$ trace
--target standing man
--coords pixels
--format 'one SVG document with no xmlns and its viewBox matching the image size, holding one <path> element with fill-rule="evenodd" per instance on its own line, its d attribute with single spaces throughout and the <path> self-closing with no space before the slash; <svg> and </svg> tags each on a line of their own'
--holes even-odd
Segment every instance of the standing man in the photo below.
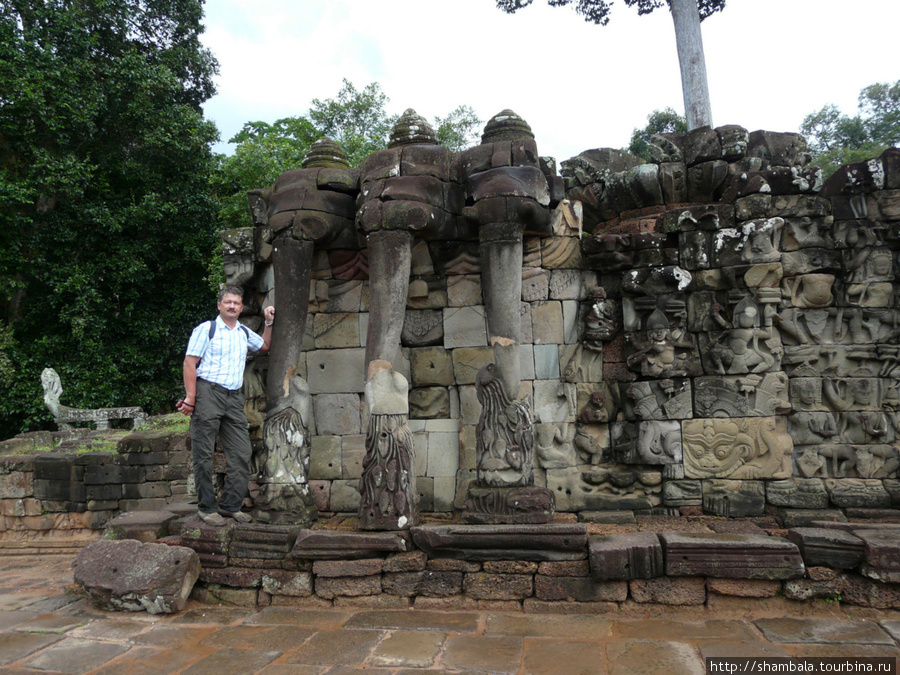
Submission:
<svg viewBox="0 0 900 675">
<path fill-rule="evenodd" d="M 265 353 L 270 349 L 275 309 L 271 305 L 264 310 L 265 328 L 262 337 L 238 322 L 243 307 L 241 289 L 229 285 L 219 292 L 217 306 L 219 314 L 214 321 L 204 322 L 194 329 L 189 341 L 183 366 L 185 397 L 177 406 L 179 411 L 192 417 L 190 430 L 195 483 L 198 496 L 198 516 L 206 523 L 216 526 L 225 525 L 227 516 L 241 523 L 251 522 L 251 516 L 241 511 L 241 506 L 247 493 L 252 452 L 248 429 L 249 425 L 244 410 L 245 401 L 241 391 L 247 350 Z M 218 505 L 212 482 L 213 456 L 217 435 L 221 435 L 226 461 L 226 479 L 221 501 Z"/>
</svg>

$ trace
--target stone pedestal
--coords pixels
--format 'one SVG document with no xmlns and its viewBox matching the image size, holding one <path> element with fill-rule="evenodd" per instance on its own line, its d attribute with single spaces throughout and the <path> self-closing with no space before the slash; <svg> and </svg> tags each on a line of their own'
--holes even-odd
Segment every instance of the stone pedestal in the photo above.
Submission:
<svg viewBox="0 0 900 675">
<path fill-rule="evenodd" d="M 553 492 L 546 488 L 535 486 L 505 488 L 470 485 L 463 511 L 463 522 L 475 524 L 539 524 L 548 523 L 553 516 L 555 499 Z"/>
</svg>

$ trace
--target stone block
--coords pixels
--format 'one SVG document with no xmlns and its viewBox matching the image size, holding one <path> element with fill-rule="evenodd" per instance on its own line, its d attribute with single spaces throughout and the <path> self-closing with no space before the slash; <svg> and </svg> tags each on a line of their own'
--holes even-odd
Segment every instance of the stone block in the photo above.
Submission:
<svg viewBox="0 0 900 675">
<path fill-rule="evenodd" d="M 38 498 L 48 498 L 38 494 L 37 493 L 36 485 L 33 472 L 14 471 L 6 474 L 0 475 L 0 498 L 5 499 L 19 499 L 34 496 Z M 44 481 L 46 488 L 45 495 L 52 491 L 48 488 L 51 481 Z M 69 492 L 67 486 L 65 492 L 67 496 L 63 498 L 67 500 Z M 68 482 L 62 484 L 68 486 Z"/>
<path fill-rule="evenodd" d="M 523 267 L 522 272 L 522 292 L 521 299 L 526 303 L 530 303 L 540 301 L 546 301 L 549 296 L 549 292 L 551 272 L 538 267 Z"/>
<path fill-rule="evenodd" d="M 534 587 L 533 574 L 492 574 L 484 572 L 465 574 L 463 582 L 464 592 L 469 597 L 481 600 L 520 600 L 534 595 Z"/>
<path fill-rule="evenodd" d="M 716 480 L 711 479 L 702 481 L 703 487 L 703 507 L 705 514 L 735 518 L 759 516 L 763 515 L 765 508 L 765 484 L 761 481 Z"/>
<path fill-rule="evenodd" d="M 535 423 L 575 422 L 576 389 L 575 385 L 557 380 L 535 380 L 533 384 L 534 388 L 534 419 Z"/>
<path fill-rule="evenodd" d="M 313 397 L 314 411 L 316 422 L 316 431 L 319 436 L 354 434 L 361 434 L 361 400 L 357 394 L 346 393 L 344 394 L 319 394 Z"/>
<path fill-rule="evenodd" d="M 294 558 L 312 560 L 329 560 L 371 558 L 376 555 L 391 553 L 406 552 L 410 550 L 409 535 L 405 533 L 396 533 L 348 532 L 328 530 L 316 530 L 304 529 L 299 532 L 290 555 Z"/>
<path fill-rule="evenodd" d="M 410 363 L 411 387 L 444 386 L 450 386 L 454 384 L 453 375 L 453 366 L 451 353 L 442 347 L 423 347 L 410 349 Z"/>
<path fill-rule="evenodd" d="M 821 566 L 839 569 L 851 569 L 857 566 L 864 558 L 865 548 L 864 542 L 858 537 L 848 532 L 833 529 L 801 527 L 790 529 L 787 534 L 787 538 L 796 544 L 807 567 Z"/>
<path fill-rule="evenodd" d="M 462 594 L 463 590 L 463 572 L 452 570 L 427 570 L 422 573 L 419 589 L 419 595 L 426 597 L 443 598 Z"/>
<path fill-rule="evenodd" d="M 132 511 L 115 517 L 106 524 L 105 538 L 115 540 L 132 539 L 143 542 L 152 542 L 169 535 L 169 523 L 176 519 L 176 514 L 166 511 Z"/>
<path fill-rule="evenodd" d="M 562 305 L 560 301 L 539 301 L 532 303 L 532 327 L 533 341 L 535 345 L 544 344 L 565 344 L 565 339 L 563 325 L 563 318 Z"/>
<path fill-rule="evenodd" d="M 813 526 L 823 521 L 843 522 L 847 520 L 842 511 L 838 509 L 780 509 L 778 513 L 784 527 L 790 528 L 797 527 L 806 527 Z"/>
<path fill-rule="evenodd" d="M 766 501 L 771 505 L 796 509 L 823 509 L 828 507 L 828 494 L 821 479 L 812 479 L 795 478 L 791 479 L 766 482 Z"/>
<path fill-rule="evenodd" d="M 317 597 L 332 600 L 338 597 L 354 597 L 378 595 L 382 592 L 381 574 L 375 576 L 357 577 L 316 577 L 314 581 L 314 592 Z"/>
<path fill-rule="evenodd" d="M 267 570 L 261 574 L 261 589 L 268 594 L 275 596 L 300 597 L 310 597 L 313 592 L 313 577 L 309 572 L 281 570 Z"/>
<path fill-rule="evenodd" d="M 361 496 L 359 490 L 359 481 L 355 480 L 335 480 L 332 484 L 330 500 L 330 506 L 332 511 L 338 513 L 357 513 L 361 500 Z"/>
<path fill-rule="evenodd" d="M 443 326 L 443 315 L 441 310 L 410 310 L 406 310 L 401 337 L 401 342 L 404 346 L 417 347 L 442 344 L 444 335 Z"/>
<path fill-rule="evenodd" d="M 454 511 L 454 502 L 456 494 L 456 476 L 438 476 L 433 478 L 433 511 L 443 513 Z"/>
<path fill-rule="evenodd" d="M 891 496 L 885 489 L 881 480 L 869 479 L 847 479 L 826 479 L 825 484 L 831 503 L 838 507 L 886 508 L 891 506 Z"/>
<path fill-rule="evenodd" d="M 886 583 L 900 583 L 900 533 L 896 530 L 876 530 L 856 529 L 853 534 L 864 543 L 864 564 L 861 568 L 861 572 L 866 576 Z"/>
<path fill-rule="evenodd" d="M 666 573 L 671 576 L 701 576 L 723 578 L 754 579 L 788 579 L 802 576 L 805 568 L 797 546 L 785 538 L 748 534 L 716 534 L 663 532 L 658 535 L 663 545 L 666 563 Z"/>
<path fill-rule="evenodd" d="M 483 305 L 481 282 L 481 277 L 478 275 L 453 275 L 447 277 L 447 283 L 448 303 L 450 308 L 459 307 Z"/>
<path fill-rule="evenodd" d="M 534 362 L 534 379 L 543 380 L 551 380 L 560 378 L 560 372 L 559 353 L 558 346 L 554 344 L 537 344 L 533 346 Z"/>
<path fill-rule="evenodd" d="M 773 580 L 760 580 L 711 578 L 707 580 L 707 592 L 727 596 L 749 598 L 773 598 L 782 590 L 782 582 Z"/>
<path fill-rule="evenodd" d="M 416 546 L 428 553 L 430 557 L 452 557 L 467 561 L 484 560 L 506 560 L 510 559 L 537 561 L 564 560 L 578 560 L 586 557 L 587 529 L 584 524 L 548 524 L 544 525 L 426 525 L 412 528 L 411 533 Z"/>
<path fill-rule="evenodd" d="M 672 605 L 703 605 L 706 601 L 706 581 L 702 578 L 681 578 L 661 577 L 653 579 L 636 579 L 629 581 L 629 588 L 632 599 L 638 603 L 648 603 Z"/>
<path fill-rule="evenodd" d="M 556 269 L 551 272 L 549 295 L 549 299 L 554 300 L 569 300 L 580 301 L 586 299 L 587 292 L 585 284 L 584 274 L 581 270 L 573 269 Z"/>
<path fill-rule="evenodd" d="M 365 349 L 361 348 L 355 349 L 350 348 L 337 350 L 318 350 L 307 353 L 307 378 L 311 391 L 322 394 L 345 393 L 360 393 L 364 391 L 365 380 L 364 373 Z"/>
<path fill-rule="evenodd" d="M 312 573 L 319 577 L 361 577 L 380 574 L 383 569 L 383 559 L 379 558 L 368 558 L 370 559 L 346 560 L 318 560 L 313 563 Z"/>
<path fill-rule="evenodd" d="M 428 455 L 426 475 L 432 477 L 454 477 L 459 467 L 459 432 L 429 432 L 427 437 Z"/>
<path fill-rule="evenodd" d="M 642 578 L 647 579 L 662 576 L 664 572 L 663 551 L 658 536 L 650 531 L 630 534 L 606 535 L 590 537 L 588 543 L 591 574 L 594 579 L 603 581 L 608 580 L 625 580 Z"/>
<path fill-rule="evenodd" d="M 408 395 L 409 415 L 410 419 L 422 419 L 445 418 L 450 416 L 450 395 L 447 387 L 425 387 L 411 390 Z"/>
<path fill-rule="evenodd" d="M 310 459 L 309 478 L 313 480 L 329 480 L 342 478 L 342 441 L 340 436 L 332 435 L 321 435 L 312 437 L 310 452 Z"/>
<path fill-rule="evenodd" d="M 97 607 L 107 610 L 146 611 L 152 614 L 179 612 L 185 607 L 192 588 L 200 574 L 200 561 L 196 552 L 184 547 L 125 540 L 121 541 L 97 541 L 87 545 L 78 555 L 73 563 L 74 580 L 85 589 Z"/>
<path fill-rule="evenodd" d="M 325 313 L 320 312 L 315 315 L 313 325 L 315 345 L 315 349 L 332 349 L 361 347 L 361 340 L 358 313 L 339 313 L 335 312 Z"/>
<path fill-rule="evenodd" d="M 469 307 L 447 308 L 443 310 L 444 346 L 449 349 L 464 347 L 477 347 L 487 345 L 487 336 L 484 306 L 470 306 Z"/>
<path fill-rule="evenodd" d="M 494 361 L 493 350 L 489 347 L 483 347 L 463 348 L 453 349 L 452 353 L 454 378 L 457 385 L 472 385 L 475 383 L 478 371 L 485 365 Z"/>
</svg>

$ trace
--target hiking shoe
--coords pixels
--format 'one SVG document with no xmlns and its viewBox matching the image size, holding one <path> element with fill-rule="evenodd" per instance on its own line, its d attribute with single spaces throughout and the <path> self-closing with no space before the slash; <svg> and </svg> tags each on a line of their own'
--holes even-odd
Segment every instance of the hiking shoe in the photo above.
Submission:
<svg viewBox="0 0 900 675">
<path fill-rule="evenodd" d="M 254 520 L 250 515 L 241 511 L 229 512 L 230 511 L 219 510 L 218 515 L 233 519 L 239 523 L 250 523 Z M 224 518 L 223 521 L 224 524 Z"/>
<path fill-rule="evenodd" d="M 207 524 L 217 527 L 223 526 L 226 524 L 226 520 L 218 513 L 206 513 L 198 510 L 198 517 Z"/>
</svg>

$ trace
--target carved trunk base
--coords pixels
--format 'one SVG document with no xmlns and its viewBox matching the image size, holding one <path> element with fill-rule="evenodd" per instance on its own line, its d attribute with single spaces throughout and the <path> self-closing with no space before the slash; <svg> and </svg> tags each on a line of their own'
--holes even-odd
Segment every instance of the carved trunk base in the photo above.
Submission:
<svg viewBox="0 0 900 675">
<path fill-rule="evenodd" d="M 503 488 L 470 485 L 462 516 L 464 522 L 475 524 L 543 524 L 550 522 L 555 510 L 555 498 L 553 492 L 547 488 L 535 486 Z"/>
<path fill-rule="evenodd" d="M 318 511 L 307 485 L 285 484 L 267 484 L 260 487 L 259 496 L 254 495 L 255 506 L 249 512 L 258 522 L 267 524 L 308 526 L 318 518 Z"/>
<path fill-rule="evenodd" d="M 363 462 L 363 472 L 360 482 L 361 501 L 358 513 L 360 530 L 382 530 L 391 531 L 408 529 L 418 523 L 418 494 L 416 490 L 414 463 L 414 446 L 412 434 L 408 426 L 407 414 L 375 414 L 370 416 L 366 440 L 366 455 Z"/>
</svg>

